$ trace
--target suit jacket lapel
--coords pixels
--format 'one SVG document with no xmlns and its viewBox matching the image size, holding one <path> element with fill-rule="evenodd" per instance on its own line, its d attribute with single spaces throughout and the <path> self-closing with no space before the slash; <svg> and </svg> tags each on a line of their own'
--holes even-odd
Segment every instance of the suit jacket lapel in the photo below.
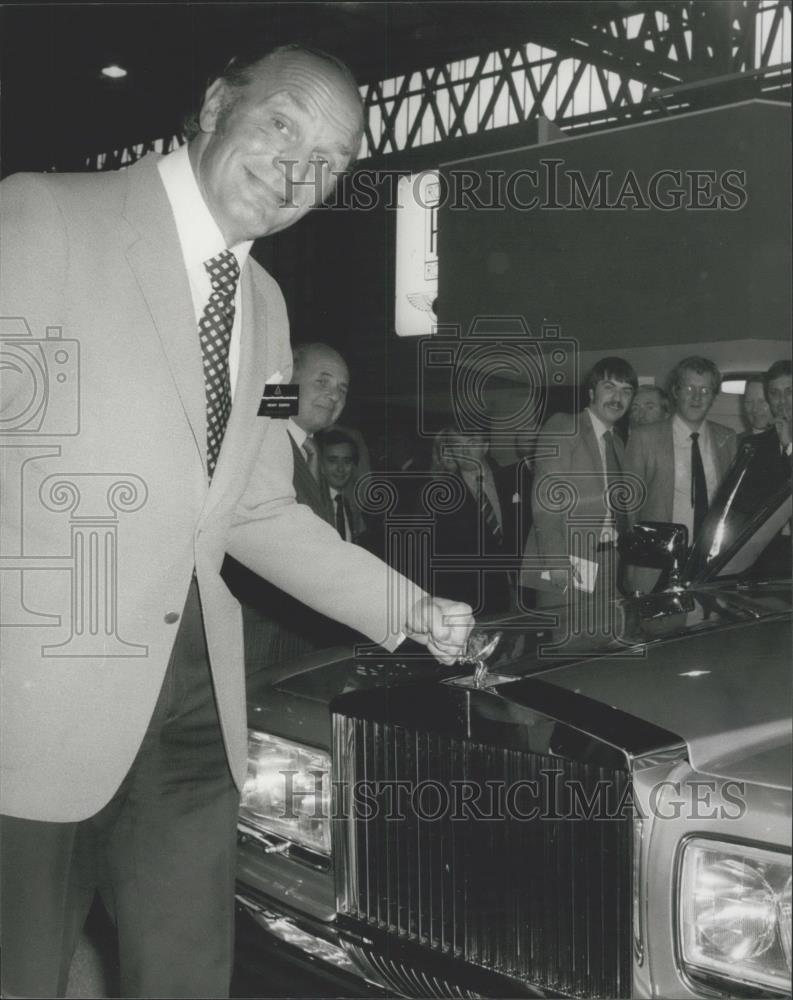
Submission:
<svg viewBox="0 0 793 1000">
<path fill-rule="evenodd" d="M 319 516 L 335 527 L 335 512 L 332 505 L 329 492 L 323 485 L 317 482 L 310 470 L 304 453 L 290 434 L 290 440 L 293 452 L 294 474 L 294 483 L 298 502 L 305 503 Z"/>
<path fill-rule="evenodd" d="M 128 169 L 129 185 L 124 216 L 130 228 L 130 243 L 127 250 L 127 257 L 152 317 L 152 327 L 140 326 L 141 336 L 147 336 L 152 331 L 165 357 L 202 461 L 206 464 L 206 429 L 205 396 L 202 362 L 189 283 L 170 206 L 156 166 L 158 157 L 151 155 Z"/>
<path fill-rule="evenodd" d="M 592 470 L 597 472 L 604 473 L 603 462 L 597 438 L 592 421 L 588 413 L 585 410 L 581 415 L 581 425 L 582 429 L 581 434 L 583 443 L 589 457 Z"/>
</svg>

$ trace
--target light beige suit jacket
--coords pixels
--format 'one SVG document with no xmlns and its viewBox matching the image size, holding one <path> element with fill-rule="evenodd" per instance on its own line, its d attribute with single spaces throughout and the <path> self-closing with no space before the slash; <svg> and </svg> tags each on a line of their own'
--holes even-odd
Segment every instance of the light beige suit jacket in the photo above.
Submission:
<svg viewBox="0 0 793 1000">
<path fill-rule="evenodd" d="M 277 373 L 289 380 L 291 361 L 285 305 L 276 283 L 250 258 L 243 271 L 241 360 L 232 413 L 211 488 L 207 484 L 204 380 L 194 312 L 173 218 L 154 155 L 123 171 L 96 175 L 18 175 L 0 186 L 0 317 L 23 317 L 39 345 L 48 326 L 61 326 L 69 355 L 69 382 L 57 383 L 55 348 L 15 345 L 45 372 L 44 406 L 69 408 L 79 349 L 79 430 L 59 434 L 55 409 L 38 433 L 13 433 L 14 422 L 3 425 L 4 493 L 1 576 L 5 596 L 2 641 L 2 811 L 32 819 L 77 820 L 94 814 L 110 799 L 132 763 L 157 700 L 194 568 L 197 574 L 213 677 L 230 768 L 238 785 L 245 779 L 246 723 L 241 612 L 218 573 L 226 552 L 312 607 L 392 646 L 408 606 L 422 593 L 359 547 L 345 544 L 331 527 L 294 499 L 291 446 L 284 422 L 256 416 L 264 381 Z M 4 404 L 17 420 L 30 386 L 13 366 L 4 370 Z"/>
<path fill-rule="evenodd" d="M 673 430 L 672 419 L 634 428 L 631 432 L 625 456 L 625 468 L 643 483 L 645 490 L 644 502 L 630 517 L 632 523 L 639 521 L 654 521 L 671 522 L 673 517 L 675 476 Z M 732 429 L 712 421 L 708 421 L 718 482 L 722 481 L 735 456 L 737 437 Z M 661 574 L 658 570 L 634 566 L 625 566 L 625 582 L 627 591 L 650 592 L 655 586 Z"/>
<path fill-rule="evenodd" d="M 542 571 L 552 567 L 552 560 L 567 562 L 573 536 L 583 531 L 598 533 L 606 518 L 610 516 L 603 463 L 592 422 L 587 412 L 582 410 L 577 416 L 577 433 L 570 435 L 567 431 L 570 418 L 559 414 L 552 415 L 544 426 L 538 447 L 532 490 L 532 511 L 533 521 L 526 544 L 521 582 L 523 586 L 541 590 L 552 589 L 551 582 L 542 578 Z M 618 459 L 622 463 L 624 445 L 615 433 L 614 444 Z"/>
</svg>

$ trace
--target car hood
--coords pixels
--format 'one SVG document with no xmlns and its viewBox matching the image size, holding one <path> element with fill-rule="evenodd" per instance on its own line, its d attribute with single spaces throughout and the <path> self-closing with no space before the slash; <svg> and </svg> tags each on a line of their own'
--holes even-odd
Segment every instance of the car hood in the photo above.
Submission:
<svg viewBox="0 0 793 1000">
<path fill-rule="evenodd" d="M 536 620 L 522 616 L 485 624 L 484 629 L 503 631 L 503 639 L 493 659 L 486 687 L 497 697 L 530 705 L 532 683 L 535 679 L 615 709 L 678 735 L 687 745 L 691 765 L 703 773 L 791 788 L 790 585 L 747 588 L 722 585 L 692 593 L 655 595 L 618 601 L 619 625 L 616 636 L 567 642 L 561 650 L 553 647 L 560 629 L 537 629 Z M 395 654 L 358 650 L 354 657 L 347 648 L 319 652 L 281 669 L 277 676 L 265 670 L 249 678 L 249 723 L 254 727 L 316 746 L 331 747 L 330 701 L 343 692 L 418 684 L 460 683 L 460 667 L 445 668 L 424 656 L 420 648 L 407 643 Z"/>
<path fill-rule="evenodd" d="M 791 788 L 791 674 L 789 666 L 791 639 L 789 618 L 743 623 L 635 648 L 630 653 L 565 664 L 543 672 L 541 680 L 677 733 L 687 744 L 690 764 L 703 773 Z M 521 686 L 530 687 L 531 681 L 518 680 L 497 685 L 497 691 L 507 697 L 521 697 Z"/>
</svg>

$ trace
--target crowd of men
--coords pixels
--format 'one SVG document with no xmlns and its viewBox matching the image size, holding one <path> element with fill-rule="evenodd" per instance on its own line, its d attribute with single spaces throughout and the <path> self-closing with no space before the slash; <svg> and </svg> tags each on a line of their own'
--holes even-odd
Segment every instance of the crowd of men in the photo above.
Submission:
<svg viewBox="0 0 793 1000">
<path fill-rule="evenodd" d="M 692 357 L 677 365 L 668 398 L 638 390 L 636 374 L 622 358 L 605 358 L 592 369 L 577 430 L 505 471 L 489 461 L 487 439 L 442 431 L 429 474 L 458 499 L 437 518 L 443 564 L 436 598 L 432 580 L 412 580 L 356 544 L 372 533 L 349 490 L 367 462 L 361 434 L 338 426 L 350 382 L 346 361 L 328 345 L 310 344 L 291 352 L 285 303 L 277 285 L 249 255 L 252 241 L 290 227 L 330 193 L 360 147 L 364 118 L 359 90 L 348 69 L 333 57 L 297 46 L 283 46 L 254 60 L 234 60 L 207 90 L 185 147 L 165 156 L 150 154 L 126 170 L 93 175 L 18 175 L 2 182 L 2 316 L 24 318 L 36 332 L 59 326 L 80 341 L 80 432 L 39 449 L 24 470 L 43 491 L 51 469 L 70 482 L 59 491 L 91 522 L 89 491 L 112 469 L 130 478 L 109 499 L 131 514 L 108 593 L 115 634 L 101 637 L 107 648 L 49 658 L 38 623 L 11 621 L 3 637 L 2 858 L 3 995 L 23 997 L 63 996 L 76 939 L 96 889 L 101 888 L 118 928 L 122 995 L 131 997 L 228 996 L 233 949 L 235 826 L 248 757 L 244 667 L 285 659 L 325 639 L 328 621 L 394 649 L 410 637 L 447 665 L 464 655 L 474 610 L 503 611 L 514 602 L 519 584 L 552 601 L 567 592 L 610 596 L 620 583 L 616 543 L 628 517 L 663 516 L 684 522 L 694 534 L 735 453 L 735 434 L 707 419 L 721 380 L 714 364 Z M 784 361 L 767 372 L 763 387 L 772 422 L 758 446 L 769 468 L 789 476 L 791 367 Z M 3 523 L 9 551 L 49 555 L 64 548 L 46 505 L 33 502 Z M 607 504 L 606 491 L 631 470 L 647 484 L 643 506 L 622 516 Z M 32 572 L 24 597 L 35 607 L 67 607 L 60 573 Z M 262 386 L 288 382 L 291 369 L 300 388 L 298 412 L 285 421 L 262 405 Z M 554 482 L 590 523 L 583 536 L 567 533 Z M 463 582 L 481 554 L 493 561 L 488 586 L 464 593 Z M 3 397 L 15 414 L 21 387 L 7 365 Z M 615 429 L 635 401 L 636 415 L 627 447 Z M 8 591 L 25 612 L 20 569 Z M 551 417 L 543 436 L 552 442 L 559 418 Z"/>
<path fill-rule="evenodd" d="M 735 506 L 746 500 L 754 510 L 790 473 L 790 362 L 778 361 L 764 374 L 747 377 L 743 399 L 744 435 L 709 416 L 721 389 L 722 374 L 711 359 L 691 355 L 674 366 L 664 386 L 640 383 L 632 366 L 620 357 L 605 357 L 592 367 L 583 386 L 585 402 L 570 433 L 570 414 L 552 414 L 538 434 L 519 430 L 513 437 L 517 461 L 503 466 L 494 460 L 488 432 L 464 433 L 450 424 L 436 433 L 428 463 L 410 459 L 408 476 L 401 465 L 395 485 L 402 496 L 398 530 L 409 529 L 412 512 L 417 538 L 430 518 L 433 542 L 422 550 L 434 588 L 472 606 L 480 617 L 522 607 L 574 606 L 580 623 L 603 627 L 611 600 L 619 594 L 648 593 L 665 583 L 661 570 L 623 563 L 618 550 L 619 538 L 638 520 L 684 524 L 691 545 L 700 534 L 706 515 L 739 452 L 751 449 L 752 471 Z M 308 345 L 295 351 L 295 376 L 301 387 L 300 411 L 290 423 L 295 462 L 294 484 L 298 501 L 309 504 L 347 540 L 386 555 L 386 523 L 363 508 L 353 486 L 369 469 L 368 450 L 359 432 L 338 425 L 350 375 L 341 357 L 325 345 Z M 291 615 L 284 612 L 284 600 L 276 594 L 250 602 L 243 591 L 249 663 L 260 665 L 352 636 L 293 602 Z M 764 565 L 766 572 L 783 573 L 789 568 L 789 536 L 781 534 Z M 310 380 L 321 378 L 326 399 L 318 404 Z M 277 648 L 255 640 L 261 634 L 281 636 Z M 390 466 L 386 461 L 379 471 L 388 477 Z"/>
</svg>

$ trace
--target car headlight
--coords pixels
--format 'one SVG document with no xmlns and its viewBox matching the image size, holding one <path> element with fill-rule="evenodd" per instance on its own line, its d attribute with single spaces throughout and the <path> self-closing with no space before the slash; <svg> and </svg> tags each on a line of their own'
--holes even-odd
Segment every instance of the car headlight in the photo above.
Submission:
<svg viewBox="0 0 793 1000">
<path fill-rule="evenodd" d="M 330 817 L 331 761 L 328 753 L 258 731 L 248 731 L 248 768 L 246 781 L 241 794 L 240 820 L 251 826 L 283 838 L 315 852 L 330 856 Z"/>
<path fill-rule="evenodd" d="M 681 957 L 687 971 L 712 976 L 753 987 L 763 986 L 789 992 L 791 976 L 791 857 L 769 850 L 702 839 L 691 839 L 683 848 L 680 870 L 678 908 Z"/>
</svg>

